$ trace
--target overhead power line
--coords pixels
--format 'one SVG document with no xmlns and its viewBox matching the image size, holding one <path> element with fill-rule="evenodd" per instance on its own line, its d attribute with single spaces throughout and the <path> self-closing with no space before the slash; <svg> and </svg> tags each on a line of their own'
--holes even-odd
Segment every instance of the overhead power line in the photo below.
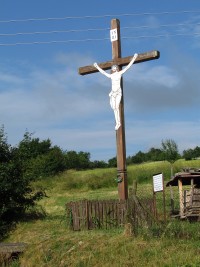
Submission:
<svg viewBox="0 0 200 267">
<path fill-rule="evenodd" d="M 166 15 L 181 14 L 196 13 L 200 13 L 200 10 L 184 10 L 180 11 L 173 11 L 155 12 L 148 12 L 138 13 L 120 14 L 111 14 L 105 15 L 87 16 L 72 16 L 60 17 L 42 18 L 38 18 L 20 19 L 2 20 L 0 20 L 0 23 L 9 23 L 22 22 L 47 21 L 59 20 L 76 19 L 92 19 L 110 17 L 116 17 L 131 16 L 158 15 Z"/>
<path fill-rule="evenodd" d="M 198 33 L 184 33 L 168 34 L 164 34 L 152 35 L 148 35 L 134 36 L 122 37 L 122 39 L 133 39 L 148 38 L 155 38 L 168 37 L 183 36 L 200 36 L 200 32 Z"/>
<path fill-rule="evenodd" d="M 73 33 L 82 32 L 97 31 L 101 31 L 110 30 L 110 28 L 92 28 L 90 29 L 80 29 L 62 30 L 45 31 L 27 32 L 8 33 L 0 33 L 0 36 L 11 36 L 24 35 L 28 35 L 45 34 L 64 33 Z M 153 25 L 149 25 L 133 26 L 121 27 L 121 30 L 126 29 L 146 29 L 153 28 L 170 27 L 189 26 L 200 25 L 200 23 L 177 23 L 173 24 L 169 24 Z"/>
<path fill-rule="evenodd" d="M 66 33 L 81 32 L 98 31 L 102 31 L 109 30 L 109 28 L 103 28 L 105 29 L 101 28 L 103 29 L 97 28 L 99 29 L 82 29 L 66 30 L 59 30 L 49 31 L 33 32 L 26 32 L 10 33 L 0 33 L 0 36 L 9 36 L 26 35 L 30 35 L 41 34 L 45 34 L 62 33 Z"/>
<path fill-rule="evenodd" d="M 87 39 L 80 39 L 62 40 L 43 41 L 28 42 L 24 42 L 8 43 L 0 43 L 0 46 L 11 46 L 24 45 L 43 44 L 50 44 L 63 43 L 78 42 L 82 42 L 99 41 L 110 40 L 110 38 L 89 38 Z M 150 38 L 161 38 L 166 37 L 185 36 L 200 36 L 200 33 L 178 33 L 176 34 L 166 34 L 150 35 L 132 36 L 122 36 L 121 39 L 133 39 Z"/>
<path fill-rule="evenodd" d="M 27 32 L 5 33 L 0 33 L 0 37 L 16 36 L 33 35 L 51 34 L 64 33 L 76 33 L 94 31 L 107 31 L 111 28 L 90 28 L 88 29 L 73 29 L 63 30 L 41 31 Z M 0 43 L 0 46 L 12 46 L 21 45 L 42 44 L 61 43 L 80 42 L 84 42 L 109 40 L 109 38 L 89 38 L 85 39 L 79 39 L 57 40 L 43 41 L 37 40 L 39 41 L 17 42 L 9 43 L 3 42 L 5 43 Z M 199 23 L 179 23 L 155 25 L 141 25 L 135 26 L 121 27 L 121 30 L 126 29 L 145 29 L 166 27 L 195 26 L 200 25 L 200 21 Z M 152 38 L 168 37 L 179 36 L 199 36 L 200 33 L 193 33 L 169 33 L 149 35 L 132 36 L 126 37 L 120 37 L 123 39 L 129 39 Z M 200 10 L 193 11 L 183 11 L 161 12 L 141 13 L 121 14 L 117 16 L 152 15 L 172 14 L 189 13 L 200 13 Z M 53 18 L 30 19 L 22 20 L 16 20 L 0 21 L 0 23 L 5 22 L 33 21 L 50 20 L 78 18 L 96 18 L 112 16 L 114 15 L 104 15 L 102 16 L 93 16 L 75 17 Z"/>
<path fill-rule="evenodd" d="M 79 42 L 97 41 L 109 40 L 109 38 L 101 38 L 93 39 L 87 38 L 89 39 L 78 39 L 64 40 L 60 40 L 44 41 L 27 42 L 5 43 L 0 43 L 0 46 L 9 46 L 24 45 L 41 44 L 45 44 L 62 43 Z"/>
</svg>

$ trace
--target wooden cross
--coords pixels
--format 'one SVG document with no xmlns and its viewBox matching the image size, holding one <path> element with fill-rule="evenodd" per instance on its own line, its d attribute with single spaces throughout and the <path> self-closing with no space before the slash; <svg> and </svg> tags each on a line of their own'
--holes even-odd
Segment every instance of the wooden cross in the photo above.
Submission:
<svg viewBox="0 0 200 267">
<path fill-rule="evenodd" d="M 119 199 L 123 200 L 128 199 L 128 184 L 127 180 L 126 157 L 125 131 L 124 114 L 124 110 L 123 87 L 123 81 L 121 78 L 121 82 L 122 96 L 120 106 L 119 108 L 120 112 L 121 126 L 116 132 L 117 154 L 117 168 L 118 176 L 117 174 L 118 186 L 118 191 Z M 117 64 L 120 69 L 124 66 L 128 65 L 131 60 L 134 57 L 132 56 L 122 58 L 121 55 L 120 27 L 120 21 L 117 19 L 111 19 L 111 30 L 117 30 L 117 36 L 118 36 L 117 40 L 112 41 L 112 59 L 113 60 L 98 64 L 102 69 L 106 70 L 111 69 L 112 65 Z M 158 59 L 160 55 L 159 51 L 152 51 L 140 54 L 139 54 L 134 63 L 138 63 L 151 60 Z M 84 75 L 94 73 L 99 71 L 92 65 L 79 68 L 79 74 Z"/>
</svg>

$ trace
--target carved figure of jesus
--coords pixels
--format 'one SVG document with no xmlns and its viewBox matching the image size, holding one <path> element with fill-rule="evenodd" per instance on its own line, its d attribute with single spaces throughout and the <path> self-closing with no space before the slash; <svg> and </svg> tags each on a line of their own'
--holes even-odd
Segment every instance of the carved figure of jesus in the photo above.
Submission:
<svg viewBox="0 0 200 267">
<path fill-rule="evenodd" d="M 102 74 L 111 79 L 111 85 L 112 83 L 111 91 L 109 94 L 110 99 L 110 103 L 112 110 L 113 108 L 115 119 L 116 124 L 115 126 L 115 130 L 118 130 L 121 125 L 119 107 L 122 95 L 121 82 L 121 78 L 124 73 L 131 67 L 138 55 L 138 54 L 135 53 L 132 59 L 128 65 L 123 69 L 119 71 L 119 69 L 118 65 L 113 65 L 112 68 L 112 72 L 113 73 L 109 74 L 99 67 L 97 63 L 95 61 L 94 65 Z"/>
</svg>

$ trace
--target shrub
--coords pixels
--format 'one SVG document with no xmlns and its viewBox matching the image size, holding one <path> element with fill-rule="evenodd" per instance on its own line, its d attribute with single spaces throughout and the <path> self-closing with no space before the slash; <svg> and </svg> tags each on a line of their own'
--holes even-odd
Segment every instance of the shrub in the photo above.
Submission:
<svg viewBox="0 0 200 267">
<path fill-rule="evenodd" d="M 85 177 L 86 183 L 88 188 L 93 190 L 101 188 L 106 188 L 113 187 L 117 186 L 116 178 L 114 173 L 112 171 L 108 171 L 106 172 L 98 173 L 94 174 L 92 173 L 88 175 Z"/>
<path fill-rule="evenodd" d="M 44 192 L 41 190 L 35 191 L 31 188 L 30 184 L 30 180 L 23 176 L 23 169 L 21 163 L 16 156 L 16 150 L 7 144 L 7 139 L 4 132 L 3 128 L 1 128 L 0 133 L 0 153 L 1 157 L 0 166 L 0 240 L 14 224 L 21 219 L 27 210 L 35 205 L 37 200 L 41 199 L 44 195 Z"/>
<path fill-rule="evenodd" d="M 29 178 L 30 179 L 37 179 L 42 177 L 46 177 L 55 175 L 64 170 L 65 170 L 65 160 L 64 155 L 59 147 L 54 147 L 49 150 L 49 152 L 45 154 L 39 155 L 35 158 L 30 159 L 26 164 L 25 177 Z"/>
</svg>

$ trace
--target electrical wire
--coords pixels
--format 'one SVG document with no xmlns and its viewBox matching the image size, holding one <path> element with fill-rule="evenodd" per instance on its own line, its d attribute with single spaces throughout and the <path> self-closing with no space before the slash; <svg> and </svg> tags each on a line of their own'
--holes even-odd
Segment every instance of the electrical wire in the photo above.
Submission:
<svg viewBox="0 0 200 267">
<path fill-rule="evenodd" d="M 89 39 L 78 39 L 64 40 L 60 40 L 46 41 L 42 41 L 28 42 L 24 42 L 8 43 L 0 43 L 0 46 L 11 46 L 24 45 L 41 44 L 45 44 L 62 43 L 79 42 L 97 41 L 109 40 L 109 38 L 101 38 L 93 39 L 87 38 Z"/>
<path fill-rule="evenodd" d="M 167 27 L 186 26 L 200 25 L 200 21 L 199 23 L 179 23 L 169 24 L 153 25 L 145 25 L 139 26 L 121 27 L 121 29 L 137 29 L 148 28 L 146 29 L 151 28 L 156 28 Z"/>
<path fill-rule="evenodd" d="M 198 33 L 185 33 L 169 34 L 162 34 L 154 35 L 150 35 L 136 36 L 122 37 L 122 39 L 133 39 L 148 38 L 156 38 L 167 37 L 182 36 L 200 36 L 200 32 Z"/>
<path fill-rule="evenodd" d="M 12 36 L 23 35 L 27 35 L 44 34 L 61 33 L 65 33 L 80 32 L 98 31 L 102 31 L 109 30 L 109 28 L 103 28 L 105 29 L 101 28 L 103 29 L 98 28 L 100 29 L 85 29 L 77 30 L 79 29 L 69 30 L 58 30 L 50 31 L 34 32 L 26 32 L 10 33 L 0 33 L 0 36 Z"/>
<path fill-rule="evenodd" d="M 0 36 L 11 36 L 24 35 L 28 35 L 45 34 L 64 33 L 73 33 L 80 32 L 99 31 L 103 31 L 110 30 L 110 28 L 93 28 L 89 29 L 81 29 L 63 30 L 46 31 L 32 32 L 26 32 L 8 33 L 0 33 Z M 126 29 L 143 29 L 143 28 L 147 29 L 167 27 L 186 26 L 200 25 L 200 23 L 179 23 L 175 24 L 170 24 L 152 25 L 133 26 L 121 27 L 121 30 Z"/>
<path fill-rule="evenodd" d="M 76 33 L 94 31 L 106 31 L 111 29 L 109 28 L 90 28 L 88 29 L 74 29 L 64 30 L 42 31 L 28 32 L 6 33 L 0 33 L 0 37 L 14 36 L 34 35 L 39 34 L 41 35 L 44 34 L 72 33 Z M 86 39 L 78 39 L 60 40 L 40 41 L 26 42 L 4 43 L 0 43 L 0 46 L 11 46 L 22 45 L 41 44 L 62 43 L 79 42 L 100 41 L 105 40 L 109 40 L 109 38 L 88 38 Z M 200 23 L 175 23 L 171 24 L 151 25 L 142 25 L 125 27 L 121 27 L 121 30 L 126 29 L 145 29 L 167 27 L 191 26 L 196 25 L 194 26 L 200 25 Z M 121 39 L 125 39 L 156 38 L 164 37 L 179 36 L 196 36 L 200 35 L 200 33 L 164 33 L 166 34 L 148 35 L 133 36 L 125 37 L 121 37 Z M 114 15 L 105 15 L 101 16 L 94 16 L 74 17 L 52 18 L 31 19 L 15 20 L 0 21 L 0 23 L 5 22 L 25 22 L 32 21 L 55 20 L 72 19 L 96 18 L 112 16 Z M 200 13 L 199 9 L 194 11 L 183 11 L 161 12 L 138 13 L 128 14 L 121 14 L 117 16 L 123 16 L 146 15 L 158 15 L 169 14 L 192 13 Z"/>
<path fill-rule="evenodd" d="M 80 39 L 62 40 L 43 41 L 28 42 L 24 42 L 8 43 L 0 43 L 0 46 L 11 46 L 24 45 L 43 44 L 50 44 L 61 43 L 80 42 L 100 41 L 106 40 L 110 40 L 110 38 L 89 38 L 87 39 Z M 166 37 L 185 36 L 200 36 L 200 33 L 178 33 L 176 34 L 166 34 L 150 35 L 132 36 L 122 36 L 121 39 L 133 39 L 150 38 L 157 38 Z"/>
<path fill-rule="evenodd" d="M 200 13 L 200 10 L 183 10 L 181 11 L 173 11 L 155 12 L 151 12 L 135 13 L 123 14 L 119 14 L 115 15 L 115 14 L 90 16 L 69 16 L 63 17 L 39 18 L 21 19 L 2 20 L 0 20 L 0 23 L 5 23 L 22 22 L 41 21 L 61 20 L 74 19 L 92 19 L 110 17 L 114 17 L 133 16 L 137 16 L 156 15 L 165 15 L 180 14 L 199 13 Z"/>
</svg>

